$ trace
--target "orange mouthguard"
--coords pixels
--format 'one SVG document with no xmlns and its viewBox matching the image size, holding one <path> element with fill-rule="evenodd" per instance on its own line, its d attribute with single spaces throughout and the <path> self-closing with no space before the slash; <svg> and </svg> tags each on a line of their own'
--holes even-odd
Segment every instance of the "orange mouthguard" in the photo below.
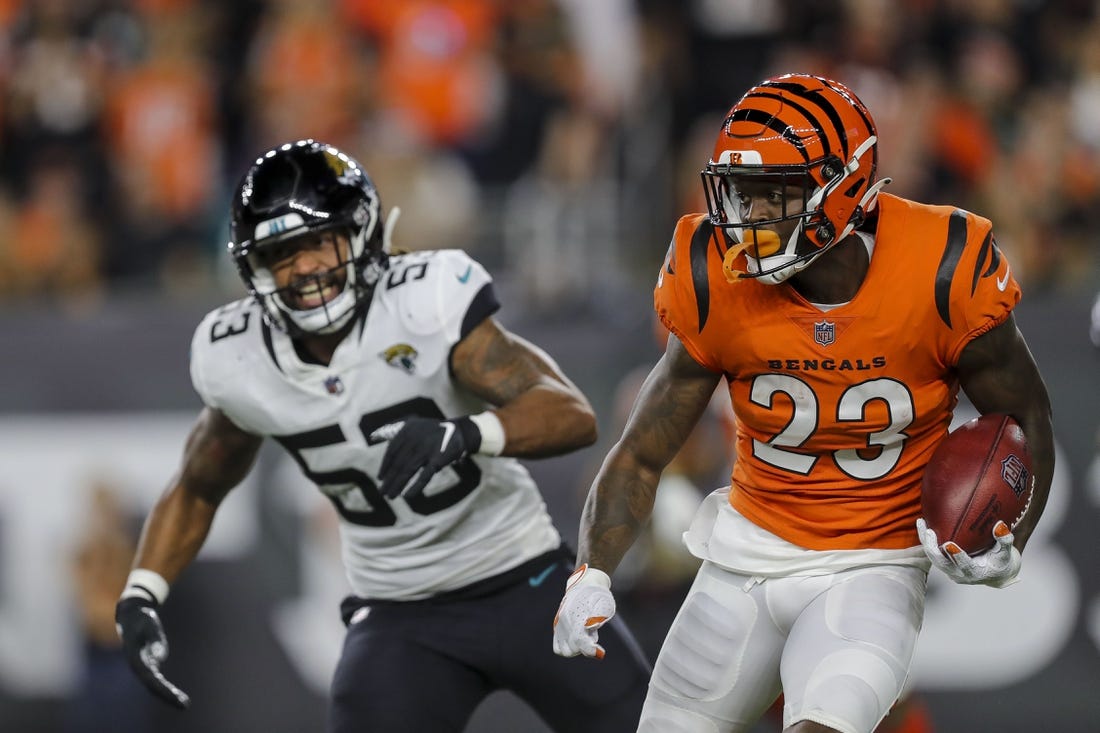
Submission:
<svg viewBox="0 0 1100 733">
<path fill-rule="evenodd" d="M 757 257 L 767 257 L 773 255 L 779 251 L 781 245 L 779 235 L 772 231 L 768 230 L 754 230 L 750 229 L 745 232 L 745 237 L 749 252 Z"/>
<path fill-rule="evenodd" d="M 778 234 L 769 230 L 756 230 L 748 229 L 743 232 L 745 241 L 729 248 L 723 257 L 723 273 L 727 280 L 732 283 L 746 276 L 745 271 L 734 269 L 734 262 L 741 253 L 747 251 L 756 258 L 771 256 L 780 250 L 781 243 Z"/>
</svg>

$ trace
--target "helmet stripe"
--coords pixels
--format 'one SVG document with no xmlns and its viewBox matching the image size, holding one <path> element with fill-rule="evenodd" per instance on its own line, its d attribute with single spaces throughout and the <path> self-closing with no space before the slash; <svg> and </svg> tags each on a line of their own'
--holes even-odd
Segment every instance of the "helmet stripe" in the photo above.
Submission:
<svg viewBox="0 0 1100 733">
<path fill-rule="evenodd" d="M 766 85 L 782 89 L 797 97 L 804 99 L 818 106 L 829 120 L 833 129 L 839 134 L 843 152 L 843 162 L 847 162 L 850 156 L 849 143 L 845 126 L 836 107 L 818 90 L 811 90 L 800 84 L 776 82 Z M 815 127 L 822 129 L 821 125 L 815 121 Z M 812 119 L 811 115 L 806 115 Z"/>
<path fill-rule="evenodd" d="M 727 130 L 732 123 L 742 121 L 753 122 L 768 128 L 780 135 L 794 146 L 798 150 L 804 161 L 808 163 L 810 159 L 803 142 L 792 130 L 790 125 L 776 118 L 773 114 L 758 109 L 738 109 L 727 118 L 725 125 Z"/>
<path fill-rule="evenodd" d="M 782 95 L 778 94 L 759 92 L 750 92 L 745 98 L 764 98 L 777 100 L 799 112 L 804 116 L 808 123 L 813 126 L 824 147 L 823 155 L 827 156 L 831 154 L 830 140 L 825 129 L 821 124 L 805 107 Z M 795 127 L 788 123 L 788 127 Z"/>
</svg>

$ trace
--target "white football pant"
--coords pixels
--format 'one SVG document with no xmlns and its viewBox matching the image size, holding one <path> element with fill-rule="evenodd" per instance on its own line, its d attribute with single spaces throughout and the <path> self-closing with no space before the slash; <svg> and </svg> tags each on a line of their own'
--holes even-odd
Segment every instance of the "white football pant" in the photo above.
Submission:
<svg viewBox="0 0 1100 733">
<path fill-rule="evenodd" d="M 639 733 L 737 733 L 750 729 L 782 692 L 784 696 L 783 727 L 805 720 L 815 721 L 845 733 L 872 733 L 902 692 L 923 618 L 927 572 L 921 568 L 898 566 L 866 566 L 825 575 L 762 578 L 733 573 L 710 562 L 704 562 L 667 636 L 657 660 L 641 716 Z"/>
</svg>

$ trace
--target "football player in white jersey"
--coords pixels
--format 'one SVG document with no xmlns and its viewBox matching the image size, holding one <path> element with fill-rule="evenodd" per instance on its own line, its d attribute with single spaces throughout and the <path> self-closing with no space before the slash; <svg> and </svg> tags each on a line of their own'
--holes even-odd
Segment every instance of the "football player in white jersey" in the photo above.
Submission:
<svg viewBox="0 0 1100 733">
<path fill-rule="evenodd" d="M 279 441 L 339 512 L 342 555 L 353 594 L 342 605 L 348 635 L 333 680 L 328 730 L 337 733 L 356 731 L 461 731 L 479 702 L 495 689 L 511 689 L 561 733 L 635 730 L 646 687 L 649 668 L 624 626 L 601 632 L 601 642 L 618 650 L 605 661 L 576 662 L 556 657 L 550 649 L 551 609 L 573 563 L 530 475 L 516 459 L 556 455 L 588 445 L 596 439 L 596 420 L 587 399 L 542 350 L 504 329 L 492 316 L 498 306 L 491 279 L 482 266 L 457 249 L 389 255 L 390 220 L 384 225 L 378 191 L 358 163 L 333 147 L 305 139 L 267 152 L 253 163 L 233 196 L 230 250 L 250 295 L 209 314 L 196 329 L 191 350 L 191 380 L 205 405 L 186 444 L 180 468 L 147 519 L 129 580 L 116 609 L 116 620 L 131 666 L 150 690 L 171 704 L 186 708 L 190 699 L 160 671 L 169 647 L 157 612 L 173 582 L 199 551 L 221 500 L 249 472 L 264 436 Z"/>
</svg>

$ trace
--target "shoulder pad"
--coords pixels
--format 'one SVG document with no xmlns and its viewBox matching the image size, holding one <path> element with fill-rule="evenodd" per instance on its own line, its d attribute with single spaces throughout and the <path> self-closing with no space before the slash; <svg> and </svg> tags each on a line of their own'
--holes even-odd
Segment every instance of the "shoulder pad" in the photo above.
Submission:
<svg viewBox="0 0 1100 733">
<path fill-rule="evenodd" d="M 989 220 L 958 208 L 950 214 L 945 241 L 936 274 L 934 290 L 937 313 L 945 326 L 955 331 L 968 332 L 977 329 L 987 330 L 991 323 L 999 323 L 1020 299 L 1020 288 L 1012 274 L 1011 266 L 996 244 Z"/>
<path fill-rule="evenodd" d="M 468 311 L 485 289 L 491 289 L 492 279 L 484 267 L 460 250 L 452 249 L 417 252 L 392 257 L 387 272 L 380 282 L 381 293 L 380 297 L 410 331 L 422 334 L 442 331 L 451 342 L 457 342 L 463 334 L 462 328 Z"/>
<path fill-rule="evenodd" d="M 721 255 L 714 237 L 714 229 L 704 215 L 695 214 L 682 217 L 677 224 L 667 253 L 658 276 L 654 292 L 655 308 L 662 321 L 675 332 L 700 333 L 707 323 L 710 313 L 712 282 L 715 278 L 715 267 L 720 273 Z"/>
<path fill-rule="evenodd" d="M 252 298 L 248 297 L 220 307 L 210 312 L 201 320 L 192 337 L 190 356 L 190 369 L 193 386 L 205 404 L 218 407 L 216 394 L 234 376 L 233 367 L 241 374 L 239 364 L 248 358 L 248 353 L 261 338 L 264 327 L 262 309 Z"/>
</svg>

